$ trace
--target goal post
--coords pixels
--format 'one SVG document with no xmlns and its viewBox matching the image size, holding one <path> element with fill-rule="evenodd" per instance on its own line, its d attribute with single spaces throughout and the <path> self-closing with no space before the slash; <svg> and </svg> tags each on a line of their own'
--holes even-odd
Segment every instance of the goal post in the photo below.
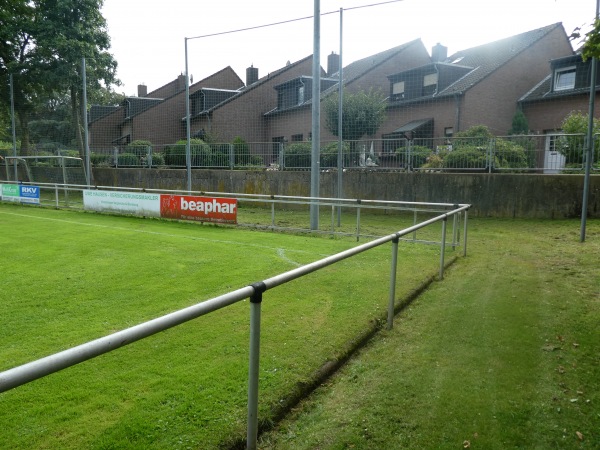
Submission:
<svg viewBox="0 0 600 450">
<path fill-rule="evenodd" d="M 18 182 L 19 181 L 68 185 L 87 185 L 87 179 L 84 162 L 80 157 L 53 155 L 51 156 L 5 156 L 4 160 L 6 181 Z"/>
</svg>

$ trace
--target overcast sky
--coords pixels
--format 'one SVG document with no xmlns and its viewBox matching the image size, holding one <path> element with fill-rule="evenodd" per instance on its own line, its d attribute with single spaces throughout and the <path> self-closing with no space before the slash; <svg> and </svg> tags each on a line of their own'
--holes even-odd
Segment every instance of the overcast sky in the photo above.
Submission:
<svg viewBox="0 0 600 450">
<path fill-rule="evenodd" d="M 169 82 L 185 71 L 185 38 L 188 38 L 188 65 L 190 74 L 196 82 L 230 65 L 245 82 L 245 69 L 252 65 L 258 68 L 260 77 L 313 53 L 314 0 L 218 0 L 214 1 L 184 0 L 153 1 L 143 0 L 104 0 L 102 12 L 107 21 L 111 44 L 111 51 L 118 63 L 117 77 L 124 83 L 115 91 L 137 96 L 137 84 L 145 84 L 150 92 Z M 420 37 L 428 50 L 438 42 L 448 47 L 449 56 L 454 52 L 562 21 L 568 35 L 578 26 L 588 30 L 596 13 L 596 0 L 406 0 L 381 4 L 386 0 L 320 0 L 321 24 L 321 62 L 325 69 L 327 55 L 340 50 L 340 8 L 343 8 L 343 66 L 356 60 L 402 44 Z M 231 33 L 226 32 L 288 21 L 292 22 L 279 25 Z"/>
</svg>

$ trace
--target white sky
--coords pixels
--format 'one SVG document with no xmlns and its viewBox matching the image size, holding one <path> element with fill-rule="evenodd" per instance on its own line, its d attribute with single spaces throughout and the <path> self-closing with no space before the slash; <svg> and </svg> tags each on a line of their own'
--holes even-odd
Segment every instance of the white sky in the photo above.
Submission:
<svg viewBox="0 0 600 450">
<path fill-rule="evenodd" d="M 448 47 L 447 54 L 562 21 L 568 36 L 577 26 L 588 30 L 596 13 L 596 0 L 408 0 L 357 9 L 352 8 L 380 3 L 387 0 L 320 0 L 320 14 L 336 12 L 321 16 L 321 65 L 326 69 L 327 55 L 334 51 L 339 54 L 340 21 L 339 10 L 343 7 L 343 65 L 420 37 L 428 50 L 438 42 Z M 145 84 L 150 92 L 169 82 L 185 71 L 185 39 L 307 17 L 314 15 L 314 0 L 104 0 L 102 12 L 107 21 L 112 53 L 118 63 L 117 76 L 124 83 L 115 91 L 137 96 L 137 84 Z M 190 74 L 196 82 L 230 65 L 245 82 L 245 69 L 251 65 L 258 68 L 260 77 L 313 53 L 313 22 L 311 18 L 281 25 L 234 33 L 188 40 L 188 65 Z"/>
</svg>

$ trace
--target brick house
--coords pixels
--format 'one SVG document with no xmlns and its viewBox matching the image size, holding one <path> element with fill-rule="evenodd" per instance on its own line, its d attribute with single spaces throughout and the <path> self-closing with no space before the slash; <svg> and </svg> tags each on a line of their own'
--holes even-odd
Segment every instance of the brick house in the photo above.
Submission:
<svg viewBox="0 0 600 450">
<path fill-rule="evenodd" d="M 572 111 L 579 111 L 587 115 L 589 108 L 591 68 L 591 60 L 584 61 L 579 53 L 561 57 L 550 61 L 550 71 L 536 86 L 519 99 L 519 104 L 528 121 L 529 129 L 536 134 L 543 134 L 560 131 L 560 126 L 565 117 Z M 600 74 L 596 81 L 596 105 L 600 100 L 598 90 L 600 86 Z M 600 117 L 600 112 L 597 108 L 595 112 L 596 117 Z"/>
<path fill-rule="evenodd" d="M 519 100 L 519 105 L 528 121 L 529 128 L 532 133 L 544 135 L 544 165 L 546 173 L 556 173 L 566 166 L 566 157 L 555 148 L 563 120 L 572 112 L 579 112 L 587 115 L 589 110 L 591 71 L 591 61 L 584 61 L 579 53 L 558 58 L 550 61 L 549 73 L 536 85 Z M 600 86 L 600 76 L 597 76 L 595 84 L 595 105 L 599 104 L 600 100 L 599 90 Z M 596 118 L 600 117 L 600 112 L 596 106 L 594 114 Z"/>
<path fill-rule="evenodd" d="M 375 135 L 368 138 L 375 140 L 378 153 L 393 152 L 408 133 L 417 138 L 444 138 L 475 125 L 485 124 L 494 134 L 505 135 L 509 130 L 520 99 L 521 107 L 534 111 L 540 101 L 523 97 L 547 75 L 549 61 L 570 66 L 573 50 L 562 24 L 558 23 L 487 44 L 460 51 L 448 57 L 446 48 L 439 44 L 434 47 L 430 57 L 420 38 L 349 64 L 343 69 L 344 87 L 349 92 L 373 89 L 387 93 L 387 119 Z M 191 135 L 201 137 L 207 134 L 219 142 L 230 142 L 237 136 L 250 143 L 263 143 L 273 151 L 277 143 L 311 140 L 312 55 L 259 78 L 257 68 L 247 68 L 245 85 L 230 66 L 190 86 Z M 149 94 L 141 90 L 138 97 L 130 97 L 121 105 L 113 109 L 93 107 L 90 116 L 90 147 L 114 146 L 140 139 L 150 140 L 155 146 L 170 144 L 185 137 L 185 77 L 181 77 Z M 321 100 L 338 90 L 340 56 L 331 53 L 328 58 L 327 72 L 321 69 Z M 321 136 L 323 141 L 337 139 L 322 125 Z M 558 122 L 543 127 L 556 128 Z"/>
<path fill-rule="evenodd" d="M 265 114 L 267 134 L 272 142 L 280 142 L 309 140 L 311 136 L 312 112 L 312 77 L 307 76 L 289 80 L 275 87 L 278 93 L 278 100 L 276 105 Z M 351 63 L 343 69 L 344 88 L 348 92 L 354 92 L 371 89 L 385 92 L 389 89 L 388 75 L 394 72 L 407 69 L 428 63 L 431 59 L 420 38 L 412 41 Z M 338 91 L 339 69 L 339 55 L 332 54 L 328 56 L 328 68 L 326 76 L 321 81 L 321 100 L 327 96 Z M 321 138 L 324 142 L 337 139 L 323 126 L 325 118 L 321 116 Z"/>
<path fill-rule="evenodd" d="M 562 24 L 558 23 L 487 44 L 460 51 L 448 57 L 446 48 L 438 44 L 432 49 L 432 63 L 389 75 L 389 101 L 386 121 L 379 131 L 381 138 L 385 139 L 382 144 L 382 152 L 392 152 L 399 144 L 399 140 L 411 133 L 413 138 L 445 138 L 476 125 L 486 125 L 495 135 L 506 135 L 511 127 L 513 117 L 517 109 L 517 101 L 547 73 L 547 61 L 573 54 L 572 48 Z"/>
<path fill-rule="evenodd" d="M 124 145 L 135 140 L 149 140 L 153 145 L 158 147 L 175 142 L 186 137 L 185 126 L 185 76 L 181 74 L 178 78 L 150 93 L 146 93 L 146 87 L 142 85 L 138 86 L 138 97 L 127 97 L 121 105 L 114 107 L 108 107 L 95 105 L 90 108 L 89 127 L 90 147 L 92 151 L 110 149 Z M 190 97 L 200 90 L 207 86 L 217 90 L 235 92 L 245 85 L 231 67 L 227 67 L 190 86 Z"/>
</svg>

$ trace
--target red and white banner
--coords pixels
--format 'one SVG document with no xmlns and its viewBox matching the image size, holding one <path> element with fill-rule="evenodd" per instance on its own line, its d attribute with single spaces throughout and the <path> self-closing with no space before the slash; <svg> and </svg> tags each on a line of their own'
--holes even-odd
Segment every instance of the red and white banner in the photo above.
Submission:
<svg viewBox="0 0 600 450">
<path fill-rule="evenodd" d="M 160 194 L 160 213 L 161 217 L 182 220 L 189 220 L 224 223 L 237 223 L 237 199 L 229 198 L 206 197 L 194 196 L 166 195 Z"/>
</svg>

